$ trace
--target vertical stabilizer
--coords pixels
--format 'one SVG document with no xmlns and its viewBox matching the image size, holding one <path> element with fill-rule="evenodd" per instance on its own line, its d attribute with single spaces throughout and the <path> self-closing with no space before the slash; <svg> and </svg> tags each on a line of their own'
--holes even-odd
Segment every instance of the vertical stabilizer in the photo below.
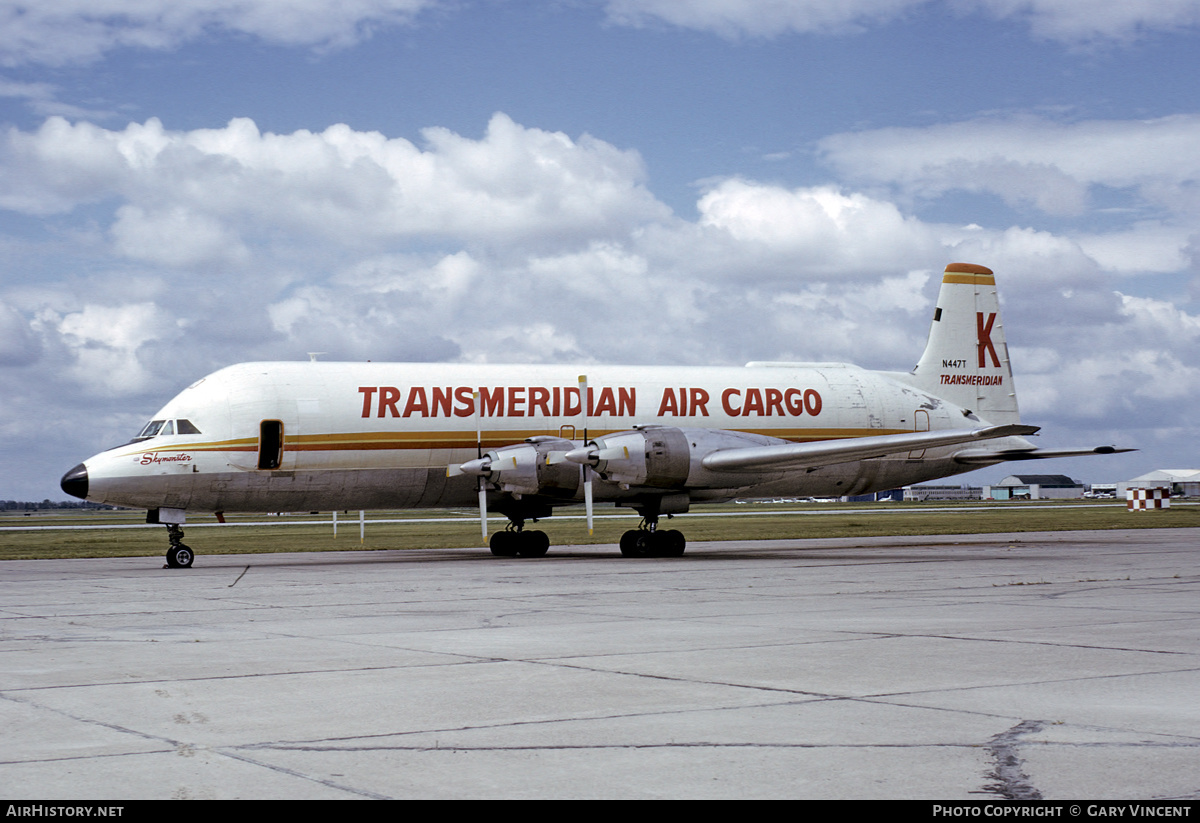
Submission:
<svg viewBox="0 0 1200 823">
<path fill-rule="evenodd" d="M 985 267 L 963 263 L 951 263 L 945 270 L 926 349 L 912 373 L 911 382 L 919 388 L 969 410 L 984 420 L 998 424 L 1019 422 L 1019 413 L 993 272 Z"/>
</svg>

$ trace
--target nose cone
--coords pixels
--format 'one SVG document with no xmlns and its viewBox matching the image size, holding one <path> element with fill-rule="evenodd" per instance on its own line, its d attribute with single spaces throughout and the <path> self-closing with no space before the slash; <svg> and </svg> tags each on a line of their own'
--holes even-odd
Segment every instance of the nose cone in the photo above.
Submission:
<svg viewBox="0 0 1200 823">
<path fill-rule="evenodd" d="M 64 492 L 75 497 L 86 500 L 88 492 L 88 473 L 85 465 L 81 463 L 69 471 L 62 477 L 60 485 Z"/>
</svg>

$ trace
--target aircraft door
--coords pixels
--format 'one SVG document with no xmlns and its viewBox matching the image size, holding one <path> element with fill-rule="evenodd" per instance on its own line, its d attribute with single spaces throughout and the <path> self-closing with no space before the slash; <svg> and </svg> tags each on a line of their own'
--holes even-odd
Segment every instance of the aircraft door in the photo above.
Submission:
<svg viewBox="0 0 1200 823">
<path fill-rule="evenodd" d="M 258 451 L 257 468 L 261 470 L 271 470 L 278 469 L 282 463 L 284 444 L 284 423 L 279 420 L 263 420 L 260 424 L 260 430 L 258 444 Z"/>
<path fill-rule="evenodd" d="M 917 409 L 914 413 L 914 432 L 924 432 L 930 430 L 930 419 L 928 411 L 924 409 Z M 925 449 L 910 451 L 908 458 L 914 460 L 923 458 L 925 454 Z"/>
</svg>

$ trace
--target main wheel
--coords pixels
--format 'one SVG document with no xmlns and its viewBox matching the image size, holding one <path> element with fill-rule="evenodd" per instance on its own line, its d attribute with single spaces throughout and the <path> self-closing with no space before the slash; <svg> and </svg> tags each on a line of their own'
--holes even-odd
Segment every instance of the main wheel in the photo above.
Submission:
<svg viewBox="0 0 1200 823">
<path fill-rule="evenodd" d="M 504 557 L 513 557 L 517 555 L 520 547 L 519 537 L 519 533 L 508 531 L 500 531 L 493 534 L 489 541 L 489 546 L 493 555 Z"/>
<path fill-rule="evenodd" d="M 686 540 L 682 532 L 673 529 L 662 532 L 657 533 L 660 542 L 658 556 L 667 557 L 679 557 L 684 554 L 686 546 Z"/>
<path fill-rule="evenodd" d="M 550 544 L 549 536 L 539 530 L 519 532 L 518 553 L 522 557 L 541 557 L 547 554 Z"/>
<path fill-rule="evenodd" d="M 187 568 L 191 567 L 194 559 L 194 555 L 190 548 L 183 544 L 179 544 L 168 549 L 166 557 L 168 567 L 173 568 Z"/>
<path fill-rule="evenodd" d="M 638 538 L 643 532 L 636 530 L 629 530 L 622 534 L 619 545 L 621 554 L 626 557 L 640 557 L 645 555 L 640 552 L 638 545 Z"/>
<path fill-rule="evenodd" d="M 657 533 L 648 531 L 638 531 L 636 539 L 634 541 L 634 556 L 641 557 L 651 557 L 656 556 L 659 543 Z"/>
</svg>

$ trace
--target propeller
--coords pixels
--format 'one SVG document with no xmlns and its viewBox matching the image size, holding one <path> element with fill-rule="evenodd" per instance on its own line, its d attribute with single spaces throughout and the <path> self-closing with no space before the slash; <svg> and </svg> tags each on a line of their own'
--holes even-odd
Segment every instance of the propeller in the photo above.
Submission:
<svg viewBox="0 0 1200 823">
<path fill-rule="evenodd" d="M 589 444 L 561 455 L 560 459 L 580 465 L 584 480 L 584 499 L 589 535 L 593 534 L 593 499 L 592 482 L 596 472 L 595 468 L 601 461 L 618 460 L 627 460 L 629 456 L 629 451 L 627 447 L 621 446 L 606 448 L 599 448 L 594 444 Z"/>
<path fill-rule="evenodd" d="M 593 487 L 592 483 L 594 472 L 591 466 L 587 463 L 582 463 L 581 468 L 583 475 L 583 486 L 586 520 L 589 536 L 593 535 Z M 583 436 L 584 448 L 586 449 L 589 443 L 588 432 L 588 403 L 587 380 L 586 375 L 579 375 L 579 381 L 581 409 L 583 428 Z"/>
<path fill-rule="evenodd" d="M 478 494 L 482 538 L 485 542 L 488 536 L 487 523 L 487 515 L 486 476 L 481 473 L 478 477 Z M 483 461 L 481 423 L 481 411 L 480 392 L 476 391 L 472 393 L 477 440 L 477 461 Z"/>
<path fill-rule="evenodd" d="M 478 494 L 482 537 L 486 541 L 488 536 L 487 523 L 487 479 L 492 473 L 491 462 L 490 458 L 485 458 L 482 449 L 482 441 L 479 391 L 472 393 L 476 429 L 477 459 L 458 465 L 447 466 L 447 477 L 452 477 L 464 474 L 478 476 Z"/>
<path fill-rule="evenodd" d="M 594 481 L 600 461 L 615 461 L 628 460 L 629 448 L 625 446 L 605 447 L 590 440 L 587 376 L 579 375 L 580 410 L 583 445 L 578 448 L 561 438 L 537 437 L 484 453 L 482 441 L 482 405 L 480 392 L 473 392 L 472 397 L 476 427 L 477 457 L 464 463 L 447 466 L 447 477 L 468 475 L 477 477 L 481 531 L 484 541 L 488 538 L 487 517 L 487 494 L 490 487 L 516 495 L 540 493 L 544 483 L 549 488 L 568 488 L 569 481 L 551 472 L 543 473 L 543 468 L 569 461 L 580 466 L 586 517 L 589 535 L 594 534 Z"/>
</svg>

